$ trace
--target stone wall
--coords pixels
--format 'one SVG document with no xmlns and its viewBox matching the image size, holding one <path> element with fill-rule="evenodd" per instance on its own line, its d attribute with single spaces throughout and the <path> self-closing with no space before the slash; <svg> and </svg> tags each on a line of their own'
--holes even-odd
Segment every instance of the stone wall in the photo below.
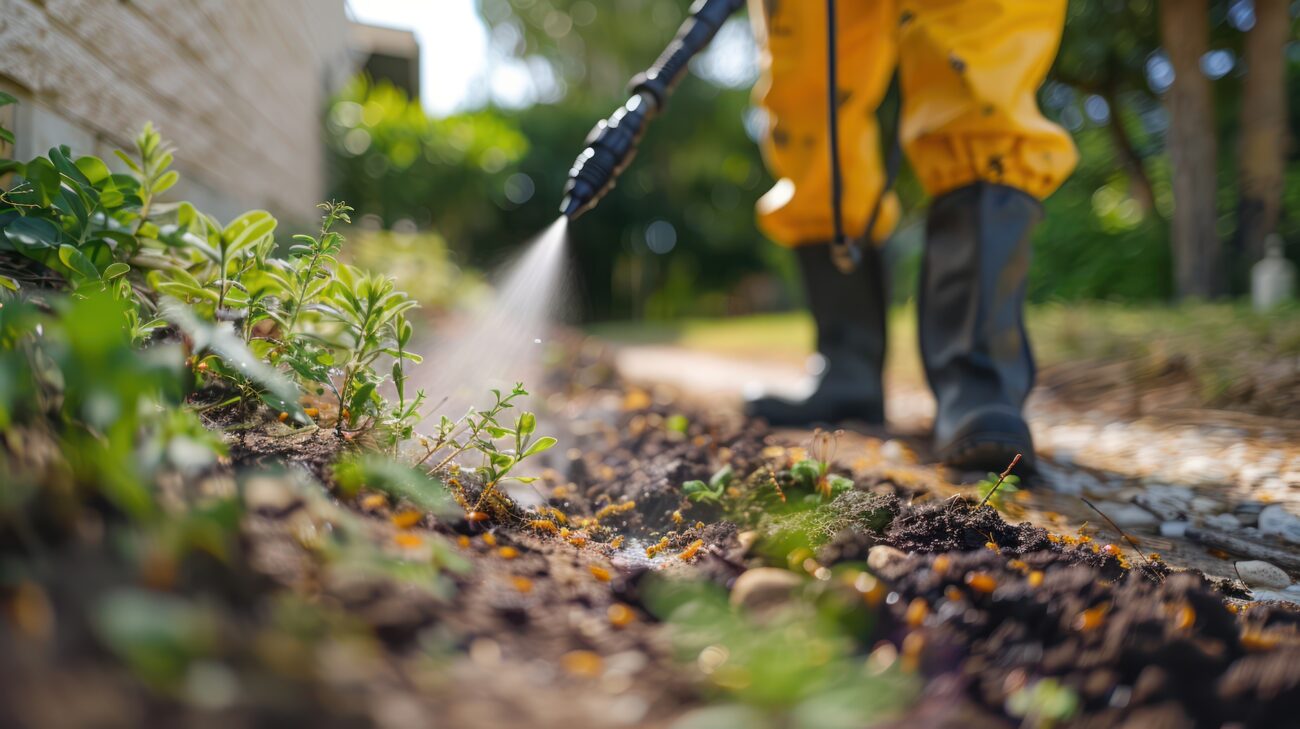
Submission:
<svg viewBox="0 0 1300 729">
<path fill-rule="evenodd" d="M 22 100 L 7 125 L 19 137 L 14 156 L 23 160 L 61 143 L 71 145 L 76 153 L 93 153 L 109 160 L 113 148 L 124 147 L 146 121 L 153 121 L 178 149 L 176 166 L 185 182 L 168 195 L 189 199 L 225 220 L 247 208 L 265 208 L 293 220 L 309 220 L 325 191 L 320 117 L 327 97 L 350 73 L 344 0 L 0 0 L 0 87 Z"/>
</svg>

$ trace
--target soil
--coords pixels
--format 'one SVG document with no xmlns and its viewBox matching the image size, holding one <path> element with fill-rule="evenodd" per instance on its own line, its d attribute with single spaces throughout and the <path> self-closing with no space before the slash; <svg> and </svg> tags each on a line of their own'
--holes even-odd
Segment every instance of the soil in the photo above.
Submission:
<svg viewBox="0 0 1300 729">
<path fill-rule="evenodd" d="M 444 726 L 665 726 L 717 696 L 704 675 L 675 650 L 673 627 L 658 618 L 642 590 L 649 575 L 709 581 L 729 590 L 746 569 L 773 565 L 792 569 L 811 585 L 826 581 L 822 570 L 863 569 L 875 546 L 893 547 L 903 554 L 874 571 L 882 586 L 860 605 L 876 617 L 851 636 L 861 657 L 889 654 L 922 685 L 919 701 L 892 725 L 912 727 L 1017 726 L 1023 722 L 1011 699 L 1048 678 L 1074 691 L 1079 709 L 1058 727 L 1269 727 L 1295 725 L 1300 707 L 1300 613 L 1284 603 L 1243 605 L 1243 586 L 1143 558 L 1131 549 L 1006 521 L 995 508 L 937 496 L 933 485 L 884 464 L 835 464 L 854 475 L 855 489 L 805 512 L 783 507 L 797 498 L 783 469 L 804 456 L 809 445 L 732 414 L 696 411 L 663 392 L 628 387 L 610 377 L 601 358 L 576 363 L 562 382 L 568 410 L 582 413 L 534 486 L 520 493 L 512 514 L 549 507 L 555 531 L 518 519 L 484 522 L 425 514 L 414 529 L 399 529 L 392 518 L 410 505 L 337 492 L 329 464 L 355 446 L 327 430 L 296 432 L 269 419 L 257 428 L 226 433 L 232 461 L 203 482 L 239 481 L 249 503 L 233 553 L 222 559 L 200 555 L 152 574 L 127 574 L 94 540 L 94 527 L 45 553 L 47 584 L 62 586 L 37 595 L 0 594 L 8 618 L 0 622 L 0 726 L 261 726 L 284 722 L 332 726 L 406 726 L 434 721 Z M 198 597 L 216 628 L 219 659 L 163 690 L 121 667 L 87 608 L 123 585 Z M 683 499 L 682 482 L 708 479 L 726 464 L 738 475 L 728 495 L 733 510 Z M 330 554 L 319 546 L 321 533 L 341 534 L 357 553 Z M 424 581 L 373 556 L 397 554 L 430 573 Z M 800 560 L 782 539 L 793 527 L 809 542 Z M 286 476 L 246 476 L 269 463 L 288 466 Z M 214 411 L 208 424 L 230 427 L 239 417 Z"/>
</svg>

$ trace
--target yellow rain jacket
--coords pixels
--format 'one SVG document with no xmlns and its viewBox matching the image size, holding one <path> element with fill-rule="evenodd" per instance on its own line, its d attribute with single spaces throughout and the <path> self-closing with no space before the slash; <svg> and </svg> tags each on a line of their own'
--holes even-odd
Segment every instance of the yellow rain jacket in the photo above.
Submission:
<svg viewBox="0 0 1300 729">
<path fill-rule="evenodd" d="M 1044 200 L 1067 178 L 1078 160 L 1071 136 L 1040 114 L 1035 95 L 1056 55 L 1065 19 L 1067 0 L 839 0 L 837 12 L 838 70 L 845 231 L 851 236 L 862 236 L 885 183 L 876 111 L 898 66 L 903 100 L 900 139 L 910 163 L 930 195 L 935 196 L 978 181 L 1006 184 Z M 755 100 L 768 114 L 763 150 L 766 163 L 779 182 L 758 203 L 759 225 L 767 235 L 785 246 L 828 241 L 832 236 L 827 118 L 826 8 L 823 0 L 750 0 L 755 32 L 760 44 L 762 77 L 755 89 Z M 879 242 L 891 233 L 900 216 L 898 199 L 890 192 L 883 200 L 872 237 Z"/>
</svg>

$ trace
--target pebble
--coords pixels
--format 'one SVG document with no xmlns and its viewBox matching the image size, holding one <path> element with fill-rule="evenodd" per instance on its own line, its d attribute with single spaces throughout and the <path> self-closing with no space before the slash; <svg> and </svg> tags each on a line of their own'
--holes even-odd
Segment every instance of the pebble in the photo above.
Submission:
<svg viewBox="0 0 1300 729">
<path fill-rule="evenodd" d="M 868 567 L 874 572 L 879 574 L 890 566 L 905 558 L 907 554 L 896 548 L 885 545 L 877 545 L 870 548 L 867 559 Z"/>
<path fill-rule="evenodd" d="M 755 568 L 745 572 L 736 579 L 731 591 L 730 602 L 733 606 L 753 610 L 760 610 L 778 606 L 790 602 L 793 591 L 803 584 L 803 577 L 791 571 L 777 568 Z"/>
<path fill-rule="evenodd" d="M 1242 525 L 1239 519 L 1232 514 L 1224 513 L 1207 516 L 1204 520 L 1204 524 L 1215 529 L 1233 531 L 1240 529 Z"/>
<path fill-rule="evenodd" d="M 1300 602 L 1300 595 L 1290 590 L 1285 590 L 1281 591 L 1269 589 L 1252 589 L 1252 597 L 1254 601 L 1268 601 L 1289 602 L 1295 604 Z"/>
<path fill-rule="evenodd" d="M 757 541 L 758 535 L 758 531 L 748 530 L 737 534 L 737 540 L 744 552 L 748 552 L 753 545 Z"/>
<path fill-rule="evenodd" d="M 1208 514 L 1222 511 L 1222 505 L 1214 499 L 1202 496 L 1198 496 L 1193 498 L 1190 504 L 1193 511 L 1202 514 Z"/>
<path fill-rule="evenodd" d="M 880 447 L 880 455 L 885 462 L 896 465 L 907 465 L 915 462 L 906 445 L 897 440 L 888 440 Z"/>
<path fill-rule="evenodd" d="M 1248 501 L 1237 504 L 1233 513 L 1239 520 L 1243 526 L 1250 527 L 1258 526 L 1259 516 L 1265 505 L 1259 502 Z"/>
<path fill-rule="evenodd" d="M 1289 576 L 1285 571 L 1269 562 L 1258 560 L 1236 562 L 1236 569 L 1242 580 L 1251 587 L 1261 587 L 1279 589 L 1284 589 L 1291 586 L 1292 582 Z"/>
<path fill-rule="evenodd" d="M 1119 526 L 1124 527 L 1136 527 L 1155 526 L 1160 520 L 1157 516 L 1144 508 L 1135 504 L 1125 504 L 1113 502 L 1103 502 L 1098 504 L 1099 509 Z"/>
<path fill-rule="evenodd" d="M 257 476 L 248 480 L 245 486 L 245 503 L 250 510 L 268 514 L 281 515 L 291 510 L 300 500 L 291 487 L 283 480 L 269 476 Z"/>
<path fill-rule="evenodd" d="M 1136 502 L 1166 521 L 1174 521 L 1186 516 L 1195 495 L 1190 488 L 1183 486 L 1154 483 L 1147 485 L 1143 493 L 1136 498 Z"/>
<path fill-rule="evenodd" d="M 1263 533 L 1277 536 L 1291 543 L 1300 544 L 1300 516 L 1295 513 L 1300 507 L 1292 504 L 1274 504 L 1266 507 L 1260 512 L 1258 523 L 1259 530 Z"/>
<path fill-rule="evenodd" d="M 1185 537 L 1189 524 L 1187 521 L 1165 521 L 1160 526 L 1160 536 L 1167 537 L 1180 538 Z"/>
</svg>

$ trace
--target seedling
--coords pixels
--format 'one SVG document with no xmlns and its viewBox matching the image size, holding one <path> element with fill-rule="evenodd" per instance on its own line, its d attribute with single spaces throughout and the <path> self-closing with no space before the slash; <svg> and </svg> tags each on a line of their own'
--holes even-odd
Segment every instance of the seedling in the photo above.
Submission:
<svg viewBox="0 0 1300 729">
<path fill-rule="evenodd" d="M 505 410 L 514 409 L 516 400 L 529 394 L 520 382 L 507 394 L 493 388 L 494 403 L 485 411 L 471 410 L 456 422 L 445 416 L 441 418 L 436 437 L 432 441 L 425 439 L 427 451 L 418 463 L 426 463 L 436 454 L 446 451 L 447 455 L 427 471 L 432 475 L 454 466 L 453 460 L 470 451 L 477 451 L 483 458 L 476 472 L 483 482 L 483 490 L 476 504 L 469 508 L 457 478 L 448 480 L 462 506 L 472 513 L 482 513 L 482 507 L 501 483 L 511 480 L 531 484 L 536 478 L 509 475 L 519 464 L 554 447 L 558 440 L 549 436 L 535 437 L 536 415 L 525 410 L 509 425 L 503 424 Z"/>
<path fill-rule="evenodd" d="M 698 480 L 687 481 L 683 484 L 682 489 L 688 499 L 696 503 L 705 503 L 716 504 L 720 503 L 727 488 L 734 479 L 734 472 L 730 465 L 725 465 L 711 477 L 708 483 Z"/>
<path fill-rule="evenodd" d="M 1012 476 L 1011 472 L 1020 461 L 1023 455 L 1017 453 L 1006 469 L 1000 475 L 996 477 L 996 481 L 985 491 L 984 484 L 992 481 L 995 475 L 989 472 L 989 479 L 981 482 L 981 492 L 983 495 L 981 502 L 977 505 L 976 509 L 981 508 L 998 494 L 1000 488 L 1004 486 L 1010 479 L 1014 479 L 1011 485 L 1013 491 L 1020 490 L 1015 485 L 1020 481 L 1018 476 Z M 996 502 L 994 509 L 998 508 Z"/>
<path fill-rule="evenodd" d="M 810 459 L 804 459 L 793 465 L 790 470 L 791 478 L 800 486 L 819 495 L 823 501 L 830 501 L 840 494 L 853 489 L 854 485 L 852 480 L 843 476 L 830 473 L 828 462 Z"/>
</svg>

